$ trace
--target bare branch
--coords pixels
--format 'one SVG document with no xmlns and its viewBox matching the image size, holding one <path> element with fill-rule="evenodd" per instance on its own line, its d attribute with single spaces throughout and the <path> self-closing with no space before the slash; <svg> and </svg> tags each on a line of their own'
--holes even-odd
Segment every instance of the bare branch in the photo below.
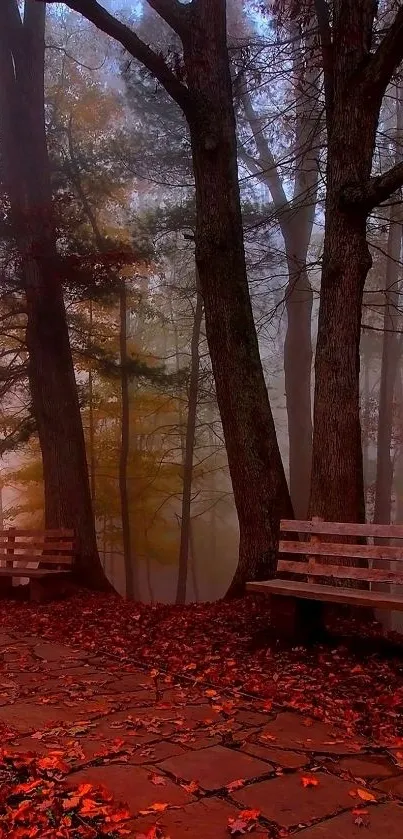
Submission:
<svg viewBox="0 0 403 839">
<path fill-rule="evenodd" d="M 401 6 L 382 41 L 370 60 L 364 71 L 364 82 L 372 94 L 374 85 L 382 95 L 392 78 L 394 73 L 403 59 L 403 6 Z"/>
<path fill-rule="evenodd" d="M 398 163 L 383 174 L 370 179 L 368 191 L 368 198 L 372 208 L 380 204 L 386 200 L 403 185 L 403 163 Z"/>
<path fill-rule="evenodd" d="M 398 163 L 386 172 L 378 176 L 373 176 L 365 185 L 352 185 L 344 188 L 341 197 L 341 201 L 344 206 L 352 208 L 361 206 L 368 212 L 391 197 L 397 190 L 403 186 L 403 163 Z"/>
<path fill-rule="evenodd" d="M 264 120 L 256 114 L 249 93 L 245 92 L 242 97 L 242 102 L 246 117 L 250 125 L 258 153 L 258 158 L 252 162 L 260 169 L 261 174 L 259 177 L 267 186 L 271 193 L 273 202 L 277 215 L 289 204 L 282 184 L 274 158 L 268 143 L 264 135 Z M 245 152 L 244 160 L 249 169 L 251 160 Z M 255 168 L 254 174 L 257 173 Z"/>
<path fill-rule="evenodd" d="M 95 0 L 65 0 L 65 5 L 80 14 L 95 25 L 99 29 L 121 44 L 133 57 L 145 66 L 160 83 L 186 114 L 191 107 L 191 98 L 187 88 L 169 67 L 161 54 L 158 54 L 139 38 L 135 31 L 111 14 Z M 57 0 L 45 0 L 45 2 L 57 2 Z M 160 6 L 165 4 L 160 0 Z M 37 0 L 37 2 L 44 2 L 44 0 Z"/>
</svg>

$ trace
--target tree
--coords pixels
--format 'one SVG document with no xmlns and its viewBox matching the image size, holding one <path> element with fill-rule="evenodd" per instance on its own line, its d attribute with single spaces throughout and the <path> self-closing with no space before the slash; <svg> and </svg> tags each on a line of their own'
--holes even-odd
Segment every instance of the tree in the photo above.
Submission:
<svg viewBox="0 0 403 839">
<path fill-rule="evenodd" d="M 191 543 L 191 501 L 195 439 L 196 427 L 200 361 L 199 349 L 200 335 L 203 316 L 203 303 L 196 270 L 196 303 L 194 313 L 191 343 L 190 373 L 188 388 L 188 406 L 183 458 L 183 483 L 179 561 L 176 603 L 186 603 L 186 594 L 189 559 L 189 550 Z M 194 563 L 194 551 L 192 551 L 192 560 Z"/>
<path fill-rule="evenodd" d="M 380 110 L 387 87 L 403 56 L 403 5 L 394 3 L 395 14 L 389 9 L 377 24 L 378 4 L 364 0 L 315 0 L 322 55 L 327 129 L 326 212 L 319 319 L 315 366 L 314 427 L 310 512 L 330 520 L 361 521 L 365 517 L 359 396 L 359 352 L 363 290 L 371 262 L 366 230 L 367 220 L 373 208 L 387 200 L 403 182 L 403 165 L 399 163 L 382 174 L 371 175 Z"/>
<path fill-rule="evenodd" d="M 124 46 L 127 51 L 147 68 L 183 111 L 189 127 L 196 192 L 196 260 L 204 303 L 207 335 L 240 527 L 240 547 L 238 567 L 230 593 L 239 591 L 246 579 L 271 575 L 275 572 L 279 517 L 293 515 L 263 374 L 247 281 L 238 180 L 235 123 L 226 35 L 226 0 L 201 0 L 185 5 L 175 0 L 148 0 L 148 5 L 155 10 L 176 35 L 183 48 L 175 57 L 172 67 L 167 59 L 155 52 L 141 40 L 134 29 L 124 24 L 93 0 L 68 0 L 67 5 Z"/>
<path fill-rule="evenodd" d="M 377 454 L 375 496 L 374 521 L 381 523 L 390 523 L 391 503 L 394 465 L 391 456 L 391 451 L 394 417 L 394 398 L 399 362 L 401 355 L 401 336 L 396 333 L 400 326 L 399 302 L 402 232 L 402 217 L 400 197 L 397 193 L 390 207 L 389 229 L 387 247 L 387 260 L 385 274 L 385 283 L 382 354 L 377 435 Z M 397 165 L 402 160 L 403 118 L 403 104 L 401 91 L 397 85 L 395 90 L 396 112 L 395 161 Z"/>
<path fill-rule="evenodd" d="M 300 24 L 294 20 L 288 21 L 281 29 L 282 37 L 277 60 L 274 64 L 277 84 L 281 83 L 279 79 L 279 62 L 283 62 L 284 40 L 289 39 L 284 75 L 288 82 L 290 63 L 292 68 L 291 81 L 295 115 L 290 127 L 290 103 L 285 91 L 285 133 L 291 132 L 292 138 L 278 161 L 267 136 L 268 106 L 267 86 L 270 88 L 270 70 L 267 84 L 263 85 L 260 68 L 267 61 L 266 50 L 259 57 L 258 95 L 256 104 L 247 88 L 242 95 L 242 104 L 252 135 L 257 153 L 251 154 L 242 143 L 241 160 L 254 175 L 268 187 L 273 201 L 274 211 L 284 242 L 288 274 L 288 283 L 285 295 L 287 315 L 287 329 L 284 350 L 284 369 L 289 441 L 289 466 L 291 499 L 296 517 L 301 519 L 307 516 L 311 475 L 312 445 L 312 419 L 311 392 L 312 350 L 311 327 L 313 296 L 307 264 L 308 253 L 316 207 L 319 170 L 318 166 L 322 129 L 319 69 L 317 65 L 317 39 L 312 15 Z M 284 181 L 290 177 L 293 181 L 292 197 L 288 200 Z M 252 70 L 252 88 L 256 83 Z M 281 157 L 288 161 L 281 166 Z"/>
<path fill-rule="evenodd" d="M 2 7 L 2 25 L 0 35 L 0 98 L 2 177 L 9 201 L 10 215 L 25 295 L 27 316 L 26 343 L 29 355 L 29 379 L 33 410 L 42 454 L 45 489 L 45 523 L 48 528 L 72 527 L 75 531 L 78 543 L 77 571 L 81 581 L 95 588 L 105 589 L 109 587 L 98 556 L 82 424 L 69 340 L 61 281 L 62 263 L 57 251 L 56 226 L 52 205 L 49 159 L 46 140 L 44 98 L 45 7 L 25 1 L 22 18 L 17 0 L 5 0 Z"/>
</svg>

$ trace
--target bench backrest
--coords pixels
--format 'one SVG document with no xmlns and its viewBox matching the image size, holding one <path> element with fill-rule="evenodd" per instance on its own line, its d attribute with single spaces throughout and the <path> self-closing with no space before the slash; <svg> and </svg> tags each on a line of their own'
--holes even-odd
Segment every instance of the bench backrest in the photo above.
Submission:
<svg viewBox="0 0 403 839">
<path fill-rule="evenodd" d="M 4 530 L 0 530 L 0 564 L 10 564 L 18 561 L 18 567 L 23 567 L 23 563 L 44 563 L 48 565 L 60 566 L 67 569 L 73 565 L 75 552 L 74 531 L 66 529 L 52 530 L 41 530 L 11 528 Z"/>
<path fill-rule="evenodd" d="M 285 534 L 287 538 L 280 538 L 279 547 L 279 554 L 293 555 L 295 559 L 287 560 L 280 559 L 277 568 L 278 575 L 289 573 L 306 576 L 313 582 L 318 577 L 340 580 L 352 580 L 366 582 L 403 584 L 403 525 L 360 524 L 350 523 L 327 522 L 314 518 L 312 521 L 282 520 L 280 524 L 280 537 Z M 400 547 L 383 544 L 368 544 L 368 540 L 402 540 Z M 394 564 L 402 562 L 401 568 L 396 570 Z M 355 543 L 357 539 L 361 540 L 360 544 Z M 371 567 L 374 562 L 377 567 Z M 295 539 L 291 538 L 295 532 Z"/>
</svg>

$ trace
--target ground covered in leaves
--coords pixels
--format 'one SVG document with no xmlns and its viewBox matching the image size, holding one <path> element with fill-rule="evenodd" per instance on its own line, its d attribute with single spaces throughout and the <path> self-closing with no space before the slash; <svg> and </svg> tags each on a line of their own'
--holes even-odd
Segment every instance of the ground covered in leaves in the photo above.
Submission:
<svg viewBox="0 0 403 839">
<path fill-rule="evenodd" d="M 41 605 L 0 600 L 0 839 L 128 837 L 210 839 L 253 832 L 256 837 L 281 837 L 300 830 L 304 839 L 341 839 L 366 826 L 368 839 L 379 834 L 378 824 L 387 824 L 390 839 L 403 814 L 403 658 L 398 649 L 387 657 L 375 651 L 380 629 L 367 626 L 364 633 L 372 638 L 364 653 L 339 643 L 314 647 L 281 648 L 270 636 L 266 599 L 249 597 L 242 600 L 184 607 L 148 606 L 125 602 L 116 596 L 79 593 L 67 600 Z"/>
</svg>

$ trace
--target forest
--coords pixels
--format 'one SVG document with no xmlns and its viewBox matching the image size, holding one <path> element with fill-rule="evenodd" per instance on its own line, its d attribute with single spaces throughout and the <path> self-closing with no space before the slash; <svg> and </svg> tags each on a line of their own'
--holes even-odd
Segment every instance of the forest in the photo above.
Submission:
<svg viewBox="0 0 403 839">
<path fill-rule="evenodd" d="M 45 3 L 4 0 L 1 86 L 2 148 L 1 432 L 3 525 L 72 527 L 80 542 L 79 573 L 85 583 L 102 589 L 109 583 L 121 593 L 151 601 L 210 600 L 275 573 L 279 518 L 320 516 L 331 521 L 403 522 L 400 342 L 402 96 L 398 74 L 403 48 L 400 3 L 361 3 L 310 4 L 237 2 L 221 3 L 195 3 L 198 25 L 192 23 L 193 3 L 165 2 L 101 6 L 95 2 Z M 329 36 L 335 45 L 329 69 Z M 343 84 L 350 72 L 355 84 Z"/>
<path fill-rule="evenodd" d="M 0 622 L 0 839 L 71 839 L 127 836 L 142 839 L 214 839 L 253 832 L 257 839 L 279 839 L 300 831 L 304 839 L 342 839 L 359 835 L 399 837 L 403 796 L 403 680 L 402 676 L 403 402 L 403 2 L 394 0 L 0 0 Z"/>
</svg>

